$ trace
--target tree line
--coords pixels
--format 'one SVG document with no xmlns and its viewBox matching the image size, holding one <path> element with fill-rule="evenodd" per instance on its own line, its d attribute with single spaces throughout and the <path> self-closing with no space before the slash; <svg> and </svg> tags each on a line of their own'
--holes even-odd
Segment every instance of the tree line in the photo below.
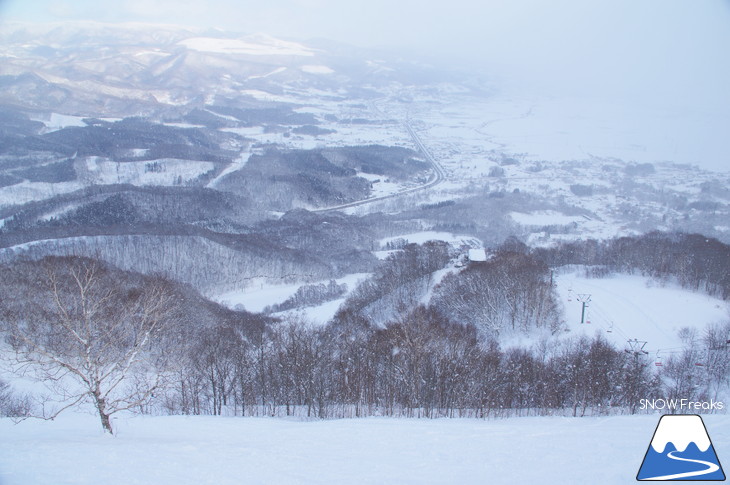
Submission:
<svg viewBox="0 0 730 485">
<path fill-rule="evenodd" d="M 575 416 L 635 411 L 640 399 L 655 394 L 661 387 L 660 380 L 651 372 L 650 363 L 615 348 L 601 337 L 545 341 L 531 348 L 500 349 L 496 343 L 481 340 L 474 326 L 456 324 L 445 319 L 435 309 L 420 306 L 408 315 L 381 328 L 364 325 L 357 327 L 314 327 L 298 322 L 266 328 L 252 338 L 233 327 L 210 328 L 192 349 L 162 404 L 167 412 L 186 414 L 300 416 L 325 418 L 374 416 L 439 417 L 481 417 L 565 413 Z"/>
<path fill-rule="evenodd" d="M 590 240 L 564 243 L 553 248 L 539 248 L 532 251 L 533 256 L 552 267 L 574 264 L 603 266 L 595 271 L 632 273 L 637 272 L 664 281 L 673 280 L 685 288 L 703 292 L 726 300 L 730 299 L 730 246 L 716 239 L 707 237 L 700 234 L 668 233 L 655 231 L 637 237 L 623 237 L 604 241 Z"/>
<path fill-rule="evenodd" d="M 614 260 L 616 265 L 629 263 L 621 255 L 638 246 L 645 257 L 632 260 L 638 267 L 672 276 L 681 268 L 692 273 L 707 263 L 698 257 L 683 257 L 680 249 L 699 245 L 703 255 L 723 268 L 724 245 L 693 236 L 649 236 L 603 243 L 586 242 L 551 250 L 530 250 L 512 241 L 485 261 L 459 268 L 450 266 L 454 256 L 449 244 L 436 242 L 406 246 L 382 262 L 371 279 L 354 290 L 330 323 L 321 326 L 228 310 L 205 299 L 190 287 L 159 276 L 124 271 L 99 260 L 75 256 L 40 258 L 3 263 L 0 290 L 0 329 L 3 339 L 3 356 L 14 368 L 45 383 L 55 402 L 42 406 L 53 414 L 85 401 L 95 407 L 104 428 L 111 432 L 110 415 L 125 410 L 153 413 L 300 416 L 324 418 L 370 416 L 448 417 L 553 414 L 585 415 L 636 412 L 641 398 L 674 396 L 693 400 L 716 399 L 730 388 L 730 323 L 709 327 L 703 334 L 683 329 L 684 348 L 665 357 L 660 368 L 647 356 L 615 347 L 601 337 L 566 338 L 562 331 L 550 276 L 550 265 Z M 38 413 L 28 401 L 0 382 L 0 414 L 24 415 Z M 305 287 L 297 298 L 316 301 L 342 291 L 338 284 Z M 515 332 L 533 335 L 532 346 L 500 347 L 501 338 Z M 709 293 L 722 285 L 712 272 L 701 276 Z M 645 247 L 652 238 L 659 238 L 653 255 Z"/>
</svg>

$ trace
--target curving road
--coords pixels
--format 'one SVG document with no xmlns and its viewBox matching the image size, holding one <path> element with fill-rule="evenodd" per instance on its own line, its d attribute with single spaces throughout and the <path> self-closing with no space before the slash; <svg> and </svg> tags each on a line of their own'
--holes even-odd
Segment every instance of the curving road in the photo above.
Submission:
<svg viewBox="0 0 730 485">
<path fill-rule="evenodd" d="M 405 127 L 417 148 L 432 167 L 434 172 L 434 177 L 424 184 L 387 195 L 369 198 L 334 206 L 312 210 L 312 212 L 326 212 L 333 211 L 360 206 L 372 203 L 395 198 L 415 192 L 427 189 L 439 184 L 445 180 L 445 172 L 443 168 L 434 158 L 411 125 L 409 118 L 405 123 Z"/>
</svg>

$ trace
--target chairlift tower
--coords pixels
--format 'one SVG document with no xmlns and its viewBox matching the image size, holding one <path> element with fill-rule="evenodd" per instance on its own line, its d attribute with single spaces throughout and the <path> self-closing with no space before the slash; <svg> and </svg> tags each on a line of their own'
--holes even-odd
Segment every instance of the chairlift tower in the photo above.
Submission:
<svg viewBox="0 0 730 485">
<path fill-rule="evenodd" d="M 581 319 L 580 323 L 583 324 L 585 323 L 586 309 L 588 306 L 588 304 L 591 300 L 591 295 L 589 294 L 578 294 L 577 296 L 577 300 L 582 303 L 582 308 Z"/>
<path fill-rule="evenodd" d="M 633 355 L 637 361 L 641 355 L 648 355 L 649 352 L 644 349 L 647 344 L 647 341 L 639 341 L 636 339 L 630 339 L 626 342 L 628 342 L 628 348 L 625 349 L 625 352 Z"/>
</svg>

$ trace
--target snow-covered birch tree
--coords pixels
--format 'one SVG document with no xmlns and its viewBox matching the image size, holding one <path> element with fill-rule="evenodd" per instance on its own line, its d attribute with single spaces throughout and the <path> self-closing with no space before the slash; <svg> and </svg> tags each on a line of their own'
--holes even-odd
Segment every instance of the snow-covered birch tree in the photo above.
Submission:
<svg viewBox="0 0 730 485">
<path fill-rule="evenodd" d="M 25 288 L 26 294 L 5 295 L 0 305 L 0 320 L 7 328 L 8 341 L 14 351 L 14 368 L 25 375 L 43 381 L 53 392 L 52 401 L 56 404 L 41 411 L 41 417 L 53 418 L 66 409 L 85 402 L 93 404 L 105 431 L 112 433 L 111 414 L 143 406 L 163 384 L 166 361 L 171 352 L 160 344 L 166 329 L 176 319 L 175 294 L 165 280 L 145 278 L 113 270 L 103 263 L 85 258 L 45 258 L 42 271 L 10 275 L 18 290 Z"/>
</svg>

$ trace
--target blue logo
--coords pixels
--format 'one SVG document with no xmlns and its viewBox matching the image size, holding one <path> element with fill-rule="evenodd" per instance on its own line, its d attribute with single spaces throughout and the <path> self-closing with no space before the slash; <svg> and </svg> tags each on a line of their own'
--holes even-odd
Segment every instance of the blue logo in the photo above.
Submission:
<svg viewBox="0 0 730 485">
<path fill-rule="evenodd" d="M 700 415 L 665 415 L 661 417 L 636 478 L 640 481 L 661 481 L 680 480 L 703 481 L 724 481 L 726 477 Z"/>
</svg>

